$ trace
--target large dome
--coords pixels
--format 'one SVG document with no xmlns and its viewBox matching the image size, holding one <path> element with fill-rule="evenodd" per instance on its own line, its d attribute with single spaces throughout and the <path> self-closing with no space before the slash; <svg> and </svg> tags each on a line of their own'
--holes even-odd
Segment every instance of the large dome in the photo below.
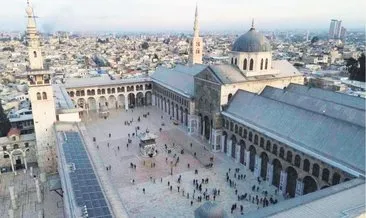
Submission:
<svg viewBox="0 0 366 218">
<path fill-rule="evenodd" d="M 260 33 L 256 31 L 254 27 L 252 27 L 248 32 L 240 36 L 234 43 L 232 47 L 232 51 L 241 52 L 267 52 L 271 51 L 271 46 L 267 38 Z"/>
</svg>

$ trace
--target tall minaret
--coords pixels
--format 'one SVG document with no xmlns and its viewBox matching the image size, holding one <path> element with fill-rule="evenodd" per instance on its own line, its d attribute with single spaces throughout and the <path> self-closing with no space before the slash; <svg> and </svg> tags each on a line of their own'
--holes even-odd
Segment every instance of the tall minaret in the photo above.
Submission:
<svg viewBox="0 0 366 218">
<path fill-rule="evenodd" d="M 29 66 L 27 72 L 29 91 L 29 96 L 31 101 L 33 118 L 36 138 L 37 160 L 41 173 L 53 173 L 57 171 L 57 166 L 56 157 L 54 124 L 56 120 L 56 113 L 52 87 L 51 82 L 51 74 L 43 68 L 43 61 L 39 38 L 38 31 L 37 33 L 35 18 L 32 7 L 28 0 L 26 10 L 28 23 L 27 24 L 27 34 L 28 46 Z"/>
<path fill-rule="evenodd" d="M 193 31 L 194 29 L 194 35 L 192 41 L 191 47 L 190 62 L 192 64 L 202 64 L 202 58 L 203 42 L 202 38 L 199 35 L 198 13 L 198 7 L 196 4 L 195 17 L 194 26 Z"/>
</svg>

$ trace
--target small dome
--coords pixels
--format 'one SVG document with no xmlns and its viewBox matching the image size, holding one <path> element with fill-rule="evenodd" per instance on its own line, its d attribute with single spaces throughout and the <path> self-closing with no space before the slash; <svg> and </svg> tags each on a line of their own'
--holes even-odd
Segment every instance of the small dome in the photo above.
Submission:
<svg viewBox="0 0 366 218">
<path fill-rule="evenodd" d="M 248 32 L 240 36 L 234 43 L 232 47 L 232 51 L 241 52 L 269 52 L 271 51 L 271 47 L 270 43 L 267 38 L 260 33 L 256 31 L 254 27 L 252 27 Z"/>
</svg>

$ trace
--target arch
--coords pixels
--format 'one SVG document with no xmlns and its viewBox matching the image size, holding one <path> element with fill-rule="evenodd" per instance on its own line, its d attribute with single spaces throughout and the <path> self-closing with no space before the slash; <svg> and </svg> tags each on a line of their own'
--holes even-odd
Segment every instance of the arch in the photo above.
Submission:
<svg viewBox="0 0 366 218">
<path fill-rule="evenodd" d="M 223 133 L 224 141 L 224 153 L 227 153 L 227 138 L 228 134 L 224 131 Z"/>
<path fill-rule="evenodd" d="M 128 106 L 130 107 L 134 107 L 135 105 L 135 94 L 133 93 L 129 93 L 127 97 L 128 97 Z"/>
<path fill-rule="evenodd" d="M 293 156 L 291 151 L 287 151 L 286 160 L 287 162 L 292 163 L 292 156 Z"/>
<path fill-rule="evenodd" d="M 115 96 L 114 95 L 110 95 L 108 98 L 108 105 L 105 106 L 108 106 L 109 108 L 116 107 L 117 109 L 117 101 Z"/>
<path fill-rule="evenodd" d="M 260 70 L 263 70 L 263 67 L 264 61 L 262 57 L 260 65 Z"/>
<path fill-rule="evenodd" d="M 324 168 L 322 172 L 322 180 L 326 182 L 330 181 L 329 180 L 330 171 L 326 168 Z"/>
<path fill-rule="evenodd" d="M 267 165 L 269 161 L 269 158 L 266 152 L 262 152 L 260 156 L 261 158 L 261 169 L 260 176 L 264 179 L 266 179 L 267 171 Z"/>
<path fill-rule="evenodd" d="M 89 107 L 89 110 L 97 110 L 97 105 L 96 101 L 94 97 L 90 97 L 87 99 L 87 103 Z"/>
<path fill-rule="evenodd" d="M 125 107 L 125 96 L 123 94 L 119 94 L 118 97 L 118 102 L 120 107 L 123 108 Z"/>
<path fill-rule="evenodd" d="M 299 168 L 300 168 L 301 161 L 301 157 L 298 155 L 295 156 L 294 165 Z"/>
<path fill-rule="evenodd" d="M 298 178 L 298 175 L 297 170 L 290 166 L 286 169 L 287 175 L 287 182 L 286 191 L 291 197 L 295 197 L 296 189 L 296 182 Z"/>
<path fill-rule="evenodd" d="M 41 93 L 39 92 L 36 93 L 37 99 L 37 100 L 41 100 Z"/>
<path fill-rule="evenodd" d="M 253 70 L 254 64 L 254 60 L 252 59 L 250 59 L 249 70 Z"/>
<path fill-rule="evenodd" d="M 273 144 L 272 154 L 273 153 L 275 155 L 277 155 L 277 144 Z"/>
<path fill-rule="evenodd" d="M 247 70 L 247 59 L 245 57 L 243 64 L 243 70 Z"/>
<path fill-rule="evenodd" d="M 84 108 L 85 106 L 85 99 L 84 98 L 80 98 L 77 100 L 77 104 L 79 108 Z"/>
<path fill-rule="evenodd" d="M 333 175 L 332 180 L 332 185 L 336 185 L 340 183 L 340 179 L 341 177 L 339 173 L 335 172 Z"/>
<path fill-rule="evenodd" d="M 42 92 L 42 98 L 43 100 L 47 100 L 47 93 L 46 92 Z"/>
<path fill-rule="evenodd" d="M 101 89 L 97 89 L 97 94 L 100 95 L 101 93 Z"/>
<path fill-rule="evenodd" d="M 258 136 L 259 135 L 255 134 L 254 139 L 254 144 L 257 145 L 258 145 Z"/>
<path fill-rule="evenodd" d="M 244 128 L 244 132 L 243 136 L 246 140 L 247 136 L 247 129 Z"/>
<path fill-rule="evenodd" d="M 152 95 L 151 91 L 147 91 L 145 94 L 146 105 L 152 105 Z M 169 99 L 168 101 L 168 106 L 170 112 L 169 103 Z"/>
<path fill-rule="evenodd" d="M 136 96 L 136 102 L 137 100 L 136 105 L 137 106 L 143 106 L 145 102 L 144 101 L 144 94 L 142 92 L 138 92 Z M 165 105 L 166 103 L 164 100 Z M 166 109 L 166 104 L 165 106 Z"/>
<path fill-rule="evenodd" d="M 280 156 L 283 160 L 284 158 L 284 154 L 285 152 L 283 147 L 281 147 L 279 153 L 279 158 Z"/>
<path fill-rule="evenodd" d="M 273 176 L 272 185 L 277 186 L 275 187 L 279 187 L 280 181 L 280 176 L 282 169 L 282 165 L 280 161 L 276 158 L 275 158 L 272 163 L 273 165 Z"/>
<path fill-rule="evenodd" d="M 243 132 L 243 129 L 240 125 L 239 130 L 239 136 L 242 136 Z"/>
<path fill-rule="evenodd" d="M 107 99 L 103 96 L 100 96 L 99 99 L 98 103 L 99 101 L 99 107 L 105 106 L 109 106 L 108 105 Z"/>
<path fill-rule="evenodd" d="M 315 163 L 314 165 L 313 163 L 312 171 L 312 175 L 317 178 L 318 176 L 319 178 L 319 173 L 320 169 L 319 165 Z"/>
<path fill-rule="evenodd" d="M 236 154 L 236 148 L 237 140 L 235 135 L 233 134 L 231 138 L 231 154 L 232 158 L 234 158 L 235 160 Z"/>
<path fill-rule="evenodd" d="M 248 138 L 251 143 L 252 141 L 252 132 L 250 130 L 249 135 L 249 137 Z"/>
<path fill-rule="evenodd" d="M 105 89 L 104 88 L 101 90 L 103 95 L 104 93 L 105 95 Z"/>
<path fill-rule="evenodd" d="M 74 97 L 75 96 L 75 92 L 73 91 L 72 91 L 69 93 L 70 97 Z"/>
<path fill-rule="evenodd" d="M 310 176 L 305 176 L 303 180 L 304 188 L 303 193 L 304 195 L 315 191 L 318 190 L 318 186 L 315 180 L 315 179 Z"/>
<path fill-rule="evenodd" d="M 268 58 L 266 58 L 265 63 L 265 68 L 267 71 L 268 67 Z"/>
<path fill-rule="evenodd" d="M 252 144 L 249 148 L 250 156 L 249 164 L 249 168 L 253 173 L 255 166 L 255 160 L 256 150 L 254 146 Z"/>
<path fill-rule="evenodd" d="M 88 96 L 92 94 L 91 93 L 89 89 L 88 88 L 87 93 Z"/>
<path fill-rule="evenodd" d="M 206 117 L 205 115 L 204 120 L 205 128 L 204 135 L 206 140 L 209 140 L 210 136 L 210 121 L 207 115 Z"/>
<path fill-rule="evenodd" d="M 81 96 L 85 96 L 85 90 L 81 90 L 80 93 Z"/>
<path fill-rule="evenodd" d="M 243 164 L 244 164 L 245 158 L 245 153 L 246 145 L 244 140 L 240 140 L 239 144 L 240 146 L 240 163 Z"/>
<path fill-rule="evenodd" d="M 310 168 L 310 161 L 308 159 L 304 159 L 303 166 L 303 170 L 307 172 L 309 172 Z"/>
<path fill-rule="evenodd" d="M 238 126 L 239 125 L 235 124 L 234 131 L 237 135 L 238 132 Z"/>
<path fill-rule="evenodd" d="M 260 147 L 264 148 L 264 138 L 262 136 L 260 139 Z"/>
<path fill-rule="evenodd" d="M 95 96 L 93 95 L 95 95 L 95 90 L 93 88 L 91 91 L 91 95 Z"/>
</svg>

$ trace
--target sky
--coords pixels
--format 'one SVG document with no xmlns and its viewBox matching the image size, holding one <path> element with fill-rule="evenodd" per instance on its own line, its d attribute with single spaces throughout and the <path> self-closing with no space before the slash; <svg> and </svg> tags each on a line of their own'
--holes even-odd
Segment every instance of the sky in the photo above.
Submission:
<svg viewBox="0 0 366 218">
<path fill-rule="evenodd" d="M 146 31 L 162 32 L 167 31 L 191 31 L 193 27 L 195 7 L 198 2 L 200 31 L 245 31 L 249 29 L 253 17 L 257 29 L 267 30 L 296 29 L 329 29 L 330 19 L 342 19 L 342 25 L 349 29 L 364 29 L 366 24 L 365 12 L 366 0 L 349 0 L 345 1 L 331 0 L 197 0 L 76 0 L 31 0 L 37 19 L 38 28 L 44 32 L 52 32 L 61 30 L 68 31 L 116 31 L 123 32 Z M 26 0 L 0 0 L 2 4 L 0 8 L 0 31 L 20 31 L 25 30 L 26 22 L 25 12 Z"/>
</svg>

